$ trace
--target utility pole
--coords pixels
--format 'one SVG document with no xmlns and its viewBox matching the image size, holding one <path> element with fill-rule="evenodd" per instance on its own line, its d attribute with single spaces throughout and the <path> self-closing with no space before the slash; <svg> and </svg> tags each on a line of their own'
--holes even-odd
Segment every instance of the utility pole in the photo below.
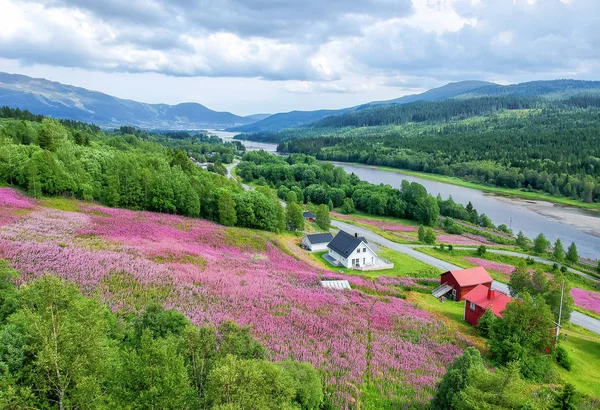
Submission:
<svg viewBox="0 0 600 410">
<path fill-rule="evenodd" d="M 559 316 L 556 331 L 556 344 L 558 344 L 559 337 L 561 325 L 562 308 L 563 304 L 564 288 L 564 279 L 563 279 L 561 287 L 561 298 L 559 310 Z"/>
</svg>

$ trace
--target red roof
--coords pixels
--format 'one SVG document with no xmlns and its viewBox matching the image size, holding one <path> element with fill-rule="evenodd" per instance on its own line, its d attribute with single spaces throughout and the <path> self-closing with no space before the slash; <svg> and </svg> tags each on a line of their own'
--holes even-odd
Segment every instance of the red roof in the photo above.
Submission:
<svg viewBox="0 0 600 410">
<path fill-rule="evenodd" d="M 491 283 L 493 280 L 487 271 L 482 267 L 477 267 L 468 269 L 449 271 L 449 272 L 455 279 L 456 281 L 461 287 L 470 286 L 486 283 Z"/>
<path fill-rule="evenodd" d="M 501 313 L 506 309 L 507 304 L 513 300 L 511 297 L 497 290 L 492 290 L 483 285 L 478 285 L 464 296 L 464 299 L 468 302 L 472 302 L 476 305 L 484 309 L 491 309 L 496 316 L 502 317 Z"/>
</svg>

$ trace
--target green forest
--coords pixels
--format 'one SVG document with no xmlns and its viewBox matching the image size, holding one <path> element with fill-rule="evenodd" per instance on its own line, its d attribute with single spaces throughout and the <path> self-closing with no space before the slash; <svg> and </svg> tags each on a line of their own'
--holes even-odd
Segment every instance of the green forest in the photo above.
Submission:
<svg viewBox="0 0 600 410">
<path fill-rule="evenodd" d="M 125 126 L 110 132 L 101 131 L 98 127 L 77 122 L 56 120 L 33 115 L 26 111 L 3 108 L 0 113 L 5 118 L 0 118 L 0 182 L 20 187 L 35 196 L 57 195 L 97 201 L 108 206 L 171 213 L 195 217 L 201 217 L 226 224 L 281 232 L 285 226 L 283 210 L 277 200 L 260 192 L 248 192 L 243 190 L 236 181 L 227 178 L 224 164 L 231 163 L 236 155 L 243 154 L 244 147 L 238 143 L 223 143 L 220 139 L 202 134 L 192 135 L 183 132 L 155 134 Z M 211 161 L 206 171 L 195 163 Z M 236 214 L 245 215 L 245 218 L 236 218 Z"/>
<path fill-rule="evenodd" d="M 280 141 L 279 152 L 314 154 L 318 159 L 363 163 L 462 178 L 467 181 L 494 186 L 548 194 L 570 198 L 587 203 L 600 203 L 600 113 L 598 96 L 573 96 L 556 102 L 533 99 L 506 97 L 407 104 L 403 106 L 376 108 L 323 120 L 311 128 L 282 131 L 278 135 Z M 421 117 L 416 119 L 413 110 Z"/>
<path fill-rule="evenodd" d="M 430 195 L 422 185 L 403 180 L 401 189 L 395 189 L 388 185 L 375 185 L 362 181 L 354 174 L 348 175 L 344 169 L 328 163 L 318 162 L 314 157 L 303 154 L 293 154 L 285 158 L 261 151 L 246 153 L 237 168 L 237 173 L 245 181 L 276 188 L 279 198 L 289 200 L 291 194 L 292 202 L 300 202 L 326 205 L 331 209 L 339 207 L 342 212 L 349 213 L 358 210 L 369 214 L 411 219 L 430 226 L 437 224 L 440 215 L 446 216 L 488 226 L 492 226 L 486 215 L 481 215 L 470 205 L 466 207 L 453 201 L 452 198 L 444 199 Z"/>
</svg>

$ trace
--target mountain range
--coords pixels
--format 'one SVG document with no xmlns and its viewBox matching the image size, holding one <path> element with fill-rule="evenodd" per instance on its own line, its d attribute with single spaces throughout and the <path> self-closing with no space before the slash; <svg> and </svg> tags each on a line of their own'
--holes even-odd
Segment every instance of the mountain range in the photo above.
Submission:
<svg viewBox="0 0 600 410">
<path fill-rule="evenodd" d="M 600 81 L 570 80 L 536 81 L 511 85 L 502 85 L 481 81 L 462 81 L 452 83 L 420 93 L 385 101 L 375 101 L 352 107 L 334 110 L 296 111 L 284 113 L 240 116 L 227 112 L 214 111 L 200 104 L 191 102 L 174 105 L 160 104 L 149 104 L 118 98 L 99 92 L 47 80 L 0 72 L 0 106 L 25 109 L 38 114 L 93 123 L 105 127 L 114 127 L 122 125 L 131 125 L 146 129 L 225 129 L 236 132 L 269 132 L 311 124 L 328 116 L 349 114 L 353 112 L 392 105 L 405 104 L 421 101 L 437 101 L 455 98 L 469 98 L 501 96 L 509 95 L 527 97 L 557 98 L 585 92 L 600 93 Z"/>
<path fill-rule="evenodd" d="M 110 126 L 131 125 L 148 129 L 202 129 L 222 128 L 253 123 L 265 118 L 268 114 L 260 114 L 244 117 L 227 112 L 218 112 L 196 103 L 184 103 L 175 105 L 159 104 L 149 104 L 118 98 L 102 93 L 47 80 L 12 74 L 0 73 L 0 106 L 25 109 L 37 114 L 94 123 L 100 126 Z"/>
</svg>

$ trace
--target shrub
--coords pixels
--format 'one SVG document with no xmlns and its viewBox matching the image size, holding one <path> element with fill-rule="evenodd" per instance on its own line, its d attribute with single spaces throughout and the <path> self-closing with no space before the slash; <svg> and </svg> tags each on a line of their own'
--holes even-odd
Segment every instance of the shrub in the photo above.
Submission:
<svg viewBox="0 0 600 410">
<path fill-rule="evenodd" d="M 531 265 L 535 264 L 535 260 L 533 258 L 529 257 L 526 258 L 526 263 L 527 265 Z"/>
<path fill-rule="evenodd" d="M 555 350 L 556 358 L 557 363 L 568 371 L 570 371 L 572 367 L 572 360 L 569 355 L 566 349 L 563 347 L 559 345 Z"/>
<path fill-rule="evenodd" d="M 484 314 L 480 319 L 477 325 L 477 329 L 480 334 L 485 337 L 489 337 L 489 332 L 497 318 L 491 310 L 487 310 Z"/>
<path fill-rule="evenodd" d="M 480 257 L 485 255 L 487 251 L 487 247 L 486 249 L 485 245 L 481 245 L 477 250 L 477 255 L 480 256 Z"/>
<path fill-rule="evenodd" d="M 453 246 L 454 245 L 450 244 L 448 246 L 448 251 L 453 251 Z"/>
<path fill-rule="evenodd" d="M 563 274 L 567 272 L 568 270 L 569 269 L 565 266 L 562 266 L 560 269 Z"/>
</svg>

